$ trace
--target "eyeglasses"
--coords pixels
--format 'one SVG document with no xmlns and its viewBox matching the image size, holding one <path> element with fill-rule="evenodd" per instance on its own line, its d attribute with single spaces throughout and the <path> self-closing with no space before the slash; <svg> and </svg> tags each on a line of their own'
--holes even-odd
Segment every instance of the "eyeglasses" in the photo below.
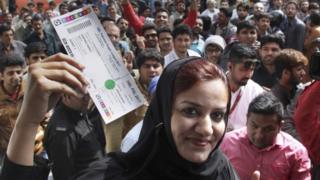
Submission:
<svg viewBox="0 0 320 180">
<path fill-rule="evenodd" d="M 223 51 L 219 48 L 217 47 L 213 47 L 215 48 L 207 48 L 206 51 L 207 53 L 211 53 L 215 52 L 215 53 Z"/>
<path fill-rule="evenodd" d="M 154 69 L 156 69 L 160 67 L 162 65 L 159 63 L 155 63 L 157 64 L 142 64 L 142 67 L 148 69 L 150 69 L 152 67 Z"/>
</svg>

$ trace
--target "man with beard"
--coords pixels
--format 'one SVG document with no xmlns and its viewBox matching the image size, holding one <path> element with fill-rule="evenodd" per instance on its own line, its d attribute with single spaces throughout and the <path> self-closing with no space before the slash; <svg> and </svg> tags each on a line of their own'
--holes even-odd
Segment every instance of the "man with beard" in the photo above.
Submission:
<svg viewBox="0 0 320 180">
<path fill-rule="evenodd" d="M 261 58 L 261 62 L 260 66 L 256 69 L 252 78 L 255 82 L 264 87 L 268 88 L 272 88 L 272 87 L 277 81 L 277 79 L 275 73 L 275 69 L 274 60 L 275 58 L 279 53 L 283 47 L 283 41 L 280 37 L 273 35 L 266 35 L 268 36 L 264 36 L 261 40 L 261 46 L 259 50 L 260 58 Z"/>
<path fill-rule="evenodd" d="M 253 81 L 251 80 L 257 61 L 257 55 L 254 49 L 249 46 L 245 44 L 238 43 L 233 46 L 230 51 L 230 57 L 229 57 L 227 77 L 229 82 L 231 93 L 231 100 L 229 116 L 228 131 L 241 128 L 246 125 L 246 114 L 248 110 L 249 102 L 264 91 L 262 87 Z"/>
<path fill-rule="evenodd" d="M 286 18 L 282 23 L 280 27 L 281 29 L 284 33 L 286 38 L 285 43 L 285 48 L 292 48 L 301 51 L 303 50 L 303 46 L 305 35 L 305 30 L 306 28 L 304 22 L 297 18 L 297 13 L 299 8 L 297 2 L 293 0 L 291 0 L 286 4 L 285 8 Z"/>
<path fill-rule="evenodd" d="M 279 54 L 274 61 L 275 70 L 275 74 L 278 80 L 271 90 L 274 95 L 280 100 L 284 107 L 284 113 L 282 130 L 288 133 L 297 139 L 300 139 L 299 135 L 296 131 L 296 126 L 293 117 L 297 104 L 297 100 L 306 85 L 300 84 L 305 79 L 306 75 L 305 67 L 308 63 L 308 59 L 300 52 L 296 50 L 292 49 L 283 49 Z"/>
<path fill-rule="evenodd" d="M 274 64 L 275 62 L 275 73 L 278 79 L 278 82 L 273 86 L 271 90 L 276 97 L 280 100 L 284 107 L 286 107 L 290 102 L 293 98 L 297 89 L 297 85 L 301 82 L 302 82 L 306 74 L 305 67 L 308 63 L 308 61 L 306 57 L 300 52 L 293 49 L 283 49 L 275 59 Z"/>
<path fill-rule="evenodd" d="M 156 28 L 157 27 L 153 24 L 147 24 L 143 26 L 142 31 L 143 36 L 145 40 L 144 42 L 145 44 L 145 48 L 154 48 L 159 50 L 158 38 Z"/>
<path fill-rule="evenodd" d="M 204 41 L 202 36 L 201 35 L 203 28 L 203 21 L 199 16 L 196 21 L 196 25 L 192 28 L 192 33 L 193 33 L 191 46 L 190 48 L 200 54 L 202 54 L 204 50 Z"/>
</svg>

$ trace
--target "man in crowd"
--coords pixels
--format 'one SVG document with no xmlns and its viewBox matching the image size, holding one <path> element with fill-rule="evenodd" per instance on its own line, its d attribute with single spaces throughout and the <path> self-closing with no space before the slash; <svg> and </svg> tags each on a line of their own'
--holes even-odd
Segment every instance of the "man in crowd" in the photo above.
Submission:
<svg viewBox="0 0 320 180">
<path fill-rule="evenodd" d="M 274 61 L 275 57 L 279 54 L 282 48 L 284 43 L 281 37 L 273 35 L 268 35 L 261 38 L 261 45 L 259 51 L 261 63 L 257 68 L 254 73 L 252 79 L 261 86 L 269 89 L 273 87 L 276 83 L 277 82 L 277 78 L 275 74 L 275 66 Z"/>
<path fill-rule="evenodd" d="M 159 44 L 160 52 L 163 57 L 170 53 L 172 51 L 173 47 L 173 39 L 171 29 L 170 31 L 169 27 L 163 27 L 159 29 L 158 28 L 157 32 Z"/>
<path fill-rule="evenodd" d="M 142 30 L 142 34 L 145 40 L 144 42 L 145 46 L 145 48 L 154 48 L 159 50 L 158 38 L 156 28 L 156 26 L 152 24 L 147 24 L 143 26 Z"/>
<path fill-rule="evenodd" d="M 218 14 L 218 18 L 216 23 L 212 25 L 212 34 L 219 35 L 223 37 L 228 44 L 236 33 L 237 29 L 230 21 L 231 15 L 232 17 L 232 13 L 231 9 L 220 8 L 220 10 Z"/>
<path fill-rule="evenodd" d="M 286 4 L 285 9 L 286 17 L 285 21 L 281 24 L 281 29 L 285 35 L 286 39 L 285 40 L 285 48 L 292 48 L 302 52 L 305 35 L 305 25 L 301 20 L 296 17 L 299 7 L 296 1 L 292 0 Z"/>
<path fill-rule="evenodd" d="M 120 150 L 121 140 L 133 126 L 143 119 L 150 101 L 147 89 L 149 84 L 153 77 L 157 76 L 161 74 L 163 69 L 163 58 L 158 50 L 154 49 L 148 49 L 148 48 L 139 53 L 136 60 L 139 71 L 139 75 L 135 76 L 135 80 L 138 87 L 144 96 L 146 101 L 145 100 L 144 105 L 112 122 L 105 126 L 106 138 L 107 146 L 107 152 L 112 152 Z"/>
<path fill-rule="evenodd" d="M 278 79 L 278 80 L 271 90 L 274 95 L 278 98 L 283 105 L 285 109 L 285 115 L 283 119 L 284 121 L 282 128 L 282 130 L 288 133 L 294 137 L 300 139 L 296 132 L 296 126 L 293 120 L 293 117 L 298 97 L 304 87 L 302 86 L 297 86 L 303 81 L 306 76 L 305 66 L 308 64 L 308 60 L 301 52 L 291 49 L 283 49 L 275 59 L 275 73 Z"/>
<path fill-rule="evenodd" d="M 23 42 L 14 40 L 14 33 L 12 29 L 9 26 L 5 25 L 1 25 L 0 28 L 0 40 L 1 38 L 0 45 L 0 54 L 3 55 L 16 54 L 20 56 L 22 59 L 24 56 L 24 49 L 26 46 Z"/>
<path fill-rule="evenodd" d="M 256 24 L 258 35 L 258 40 L 260 41 L 263 36 L 270 34 L 270 22 L 271 16 L 269 14 L 265 13 L 261 13 L 256 19 Z"/>
<path fill-rule="evenodd" d="M 280 101 L 283 105 L 285 107 L 288 105 L 294 96 L 297 88 L 297 85 L 302 82 L 302 81 L 306 74 L 305 67 L 308 63 L 308 59 L 300 52 L 292 49 L 283 49 L 275 59 L 274 61 L 275 67 L 275 73 L 278 79 L 278 81 L 271 89 L 274 94 Z"/>
<path fill-rule="evenodd" d="M 236 7 L 238 17 L 230 20 L 230 22 L 236 26 L 238 26 L 239 23 L 247 20 L 249 13 L 249 6 L 243 3 L 239 3 Z"/>
<path fill-rule="evenodd" d="M 23 97 L 23 91 L 22 80 L 24 65 L 24 60 L 19 56 L 15 54 L 8 55 L 4 55 L 0 57 L 0 135 L 1 133 L 0 140 L 0 158 L 5 155 L 8 143 L 18 114 L 22 103 Z"/>
<path fill-rule="evenodd" d="M 30 65 L 39 62 L 45 58 L 47 57 L 47 50 L 46 45 L 41 42 L 33 42 L 28 45 L 25 50 L 25 57 L 27 65 Z"/>
<path fill-rule="evenodd" d="M 199 57 L 200 55 L 194 51 L 189 49 L 189 48 L 191 44 L 192 32 L 190 28 L 186 25 L 179 25 L 174 29 L 172 34 L 173 38 L 173 47 L 174 47 L 172 51 L 164 57 L 164 67 L 175 60 L 183 58 L 190 56 L 197 56 Z"/>
<path fill-rule="evenodd" d="M 196 21 L 196 25 L 192 28 L 193 35 L 192 37 L 192 41 L 190 49 L 191 49 L 198 53 L 198 54 L 202 54 L 203 53 L 204 45 L 204 41 L 202 36 L 201 35 L 203 28 L 203 21 L 199 16 Z"/>
<path fill-rule="evenodd" d="M 207 7 L 206 5 L 207 9 L 202 12 L 200 16 L 202 17 L 205 16 L 210 17 L 211 21 L 211 23 L 215 23 L 218 17 L 219 9 L 216 8 L 216 0 L 207 0 L 206 3 Z"/>
<path fill-rule="evenodd" d="M 43 18 L 39 15 L 34 15 L 32 19 L 32 26 L 34 30 L 34 31 L 25 41 L 26 45 L 27 44 L 34 42 L 40 42 L 44 43 L 47 47 L 48 55 L 52 55 L 58 53 L 59 51 L 59 49 L 56 40 L 53 35 L 47 32 L 45 32 L 43 25 Z"/>
<path fill-rule="evenodd" d="M 228 130 L 232 130 L 241 128 L 245 126 L 246 120 L 246 113 L 248 109 L 249 104 L 251 101 L 253 99 L 264 91 L 260 85 L 251 80 L 257 61 L 257 57 L 256 53 L 254 49 L 245 44 L 238 43 L 231 48 L 230 57 L 229 57 L 227 77 L 229 82 L 231 93 L 231 103 L 229 115 Z"/>
<path fill-rule="evenodd" d="M 282 122 L 283 112 L 283 107 L 280 101 L 271 93 L 263 93 L 252 100 L 248 109 L 246 127 L 227 133 L 223 140 L 221 147 L 222 151 L 224 152 L 239 175 L 240 179 L 251 179 L 252 173 L 256 170 L 260 171 L 260 174 L 263 179 L 279 179 L 302 180 L 310 180 L 310 168 L 311 166 L 307 151 L 303 145 L 288 134 L 280 130 Z"/>
<path fill-rule="evenodd" d="M 235 45 L 239 43 L 242 43 L 247 45 L 257 50 L 259 45 L 260 48 L 260 44 L 257 40 L 257 30 L 254 24 L 253 24 L 249 21 L 243 21 L 245 22 L 240 22 L 237 27 L 236 39 L 238 39 L 236 41 L 227 45 L 222 53 L 219 65 L 226 71 L 227 69 L 227 65 L 229 58 L 231 48 Z"/>
</svg>

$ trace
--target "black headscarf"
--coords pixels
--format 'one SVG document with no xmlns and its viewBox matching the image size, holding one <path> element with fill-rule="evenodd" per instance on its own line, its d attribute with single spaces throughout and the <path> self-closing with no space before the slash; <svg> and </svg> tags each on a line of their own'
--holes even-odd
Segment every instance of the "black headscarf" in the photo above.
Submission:
<svg viewBox="0 0 320 180">
<path fill-rule="evenodd" d="M 152 100 L 145 116 L 142 129 L 140 135 L 139 140 L 128 153 L 111 153 L 104 161 L 99 163 L 100 168 L 91 168 L 91 176 L 86 176 L 92 178 L 93 171 L 100 171 L 105 169 L 104 179 L 137 179 L 141 180 L 146 179 L 170 179 L 174 180 L 185 179 L 207 180 L 224 179 L 229 180 L 238 179 L 230 163 L 219 149 L 222 138 L 220 140 L 206 162 L 199 164 L 193 163 L 182 158 L 177 151 L 171 132 L 171 119 L 173 100 L 173 90 L 176 77 L 182 66 L 193 61 L 202 59 L 196 57 L 190 57 L 175 61 L 167 66 L 159 79 L 155 95 Z M 101 166 L 105 166 L 103 169 Z"/>
</svg>

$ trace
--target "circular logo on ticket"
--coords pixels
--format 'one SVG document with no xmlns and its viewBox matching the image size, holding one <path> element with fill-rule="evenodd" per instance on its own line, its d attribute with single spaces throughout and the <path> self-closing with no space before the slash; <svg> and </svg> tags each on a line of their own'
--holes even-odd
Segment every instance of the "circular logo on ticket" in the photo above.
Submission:
<svg viewBox="0 0 320 180">
<path fill-rule="evenodd" d="M 105 83 L 105 88 L 111 90 L 112 88 L 113 90 L 116 84 L 115 81 L 110 79 L 111 80 L 106 80 Z"/>
</svg>

